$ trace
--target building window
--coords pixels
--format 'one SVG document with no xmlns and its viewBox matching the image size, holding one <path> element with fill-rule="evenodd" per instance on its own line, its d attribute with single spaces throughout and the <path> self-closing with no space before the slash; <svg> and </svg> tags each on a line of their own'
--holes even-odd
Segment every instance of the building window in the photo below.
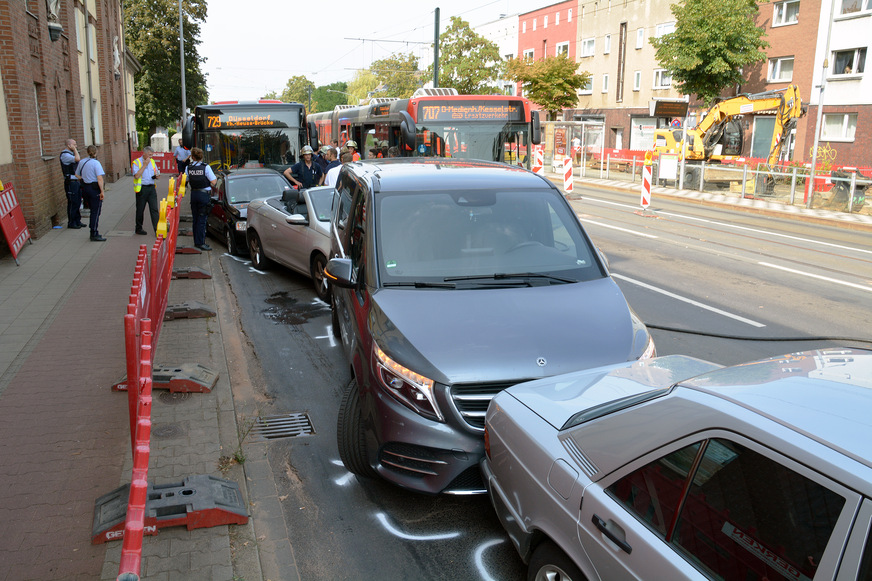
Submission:
<svg viewBox="0 0 872 581">
<path fill-rule="evenodd" d="M 603 75 L 602 88 L 602 93 L 607 93 L 609 89 L 609 77 L 608 73 Z"/>
<path fill-rule="evenodd" d="M 675 21 L 669 22 L 656 25 L 655 37 L 659 38 L 664 35 L 674 32 L 675 28 Z"/>
<path fill-rule="evenodd" d="M 644 28 L 640 28 L 637 30 L 636 43 L 636 49 L 640 49 L 643 48 L 645 39 L 644 32 Z"/>
<path fill-rule="evenodd" d="M 537 20 L 535 17 L 532 22 L 532 30 L 535 31 L 536 31 L 537 27 Z"/>
<path fill-rule="evenodd" d="M 570 43 L 566 42 L 556 44 L 556 56 L 564 55 L 568 57 L 569 49 L 569 44 Z"/>
<path fill-rule="evenodd" d="M 823 114 L 823 126 L 820 139 L 828 141 L 854 141 L 854 137 L 856 128 L 858 115 L 855 113 L 840 113 L 836 114 Z"/>
<path fill-rule="evenodd" d="M 548 26 L 548 17 L 546 14 L 543 19 L 543 28 L 547 28 Z"/>
<path fill-rule="evenodd" d="M 604 54 L 609 54 L 610 52 L 611 38 L 610 34 L 606 34 L 604 38 Z"/>
<path fill-rule="evenodd" d="M 41 117 L 42 100 L 40 97 L 40 88 L 38 84 L 34 84 L 34 89 L 36 120 L 36 125 L 38 133 L 41 151 L 41 155 L 45 155 L 44 139 Z"/>
<path fill-rule="evenodd" d="M 75 32 L 76 38 L 77 51 L 81 53 L 83 52 L 82 37 L 82 32 L 83 28 L 82 23 L 82 12 L 78 8 L 74 9 L 76 30 Z"/>
<path fill-rule="evenodd" d="M 526 22 L 525 20 L 522 24 L 522 34 L 525 33 L 526 33 Z"/>
<path fill-rule="evenodd" d="M 571 7 L 570 9 L 569 7 L 567 17 L 567 22 L 571 22 L 572 20 L 572 16 L 573 12 Z"/>
<path fill-rule="evenodd" d="M 95 63 L 97 62 L 96 32 L 95 26 L 89 23 L 85 26 L 87 26 L 88 30 L 88 37 L 89 53 L 88 55 L 91 61 Z"/>
<path fill-rule="evenodd" d="M 861 12 L 868 12 L 872 11 L 872 0 L 841 0 L 840 15 L 844 15 L 853 14 Z"/>
<path fill-rule="evenodd" d="M 768 69 L 768 82 L 788 82 L 792 81 L 792 76 L 794 64 L 794 57 L 788 57 L 774 58 L 769 60 Z"/>
<path fill-rule="evenodd" d="M 642 72 L 639 70 L 634 71 L 633 84 L 633 91 L 640 91 L 641 87 Z"/>
<path fill-rule="evenodd" d="M 524 51 L 524 59 L 529 61 L 533 61 L 534 59 L 534 49 L 529 49 Z"/>
<path fill-rule="evenodd" d="M 665 69 L 655 69 L 654 74 L 654 89 L 666 89 L 671 87 L 671 76 L 669 72 Z"/>
<path fill-rule="evenodd" d="M 595 48 L 595 38 L 590 38 L 582 40 L 580 57 L 587 57 L 594 56 Z"/>
<path fill-rule="evenodd" d="M 584 95 L 588 95 L 592 94 L 592 75 L 588 77 L 586 82 L 579 90 L 579 94 Z"/>
<path fill-rule="evenodd" d="M 555 15 L 555 25 L 559 25 L 560 21 L 560 13 L 558 10 Z"/>
<path fill-rule="evenodd" d="M 836 76 L 841 75 L 858 75 L 864 73 L 865 67 L 866 47 L 862 48 L 847 50 L 833 52 L 833 60 L 834 66 L 832 75 Z"/>
<path fill-rule="evenodd" d="M 787 0 L 782 2 L 778 2 L 774 4 L 773 22 L 772 27 L 798 23 L 798 17 L 800 4 L 799 0 Z"/>
<path fill-rule="evenodd" d="M 511 54 L 506 54 L 505 57 L 504 57 L 506 61 L 512 60 L 514 57 L 514 55 L 510 53 Z"/>
</svg>

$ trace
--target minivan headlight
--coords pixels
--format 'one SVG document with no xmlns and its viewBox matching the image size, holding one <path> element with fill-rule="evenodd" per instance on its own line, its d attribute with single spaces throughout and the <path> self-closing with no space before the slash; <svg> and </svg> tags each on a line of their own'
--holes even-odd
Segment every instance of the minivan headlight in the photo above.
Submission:
<svg viewBox="0 0 872 581">
<path fill-rule="evenodd" d="M 382 386 L 401 403 L 405 405 L 423 417 L 439 421 L 445 421 L 434 398 L 434 381 L 401 365 L 390 358 L 377 344 L 373 343 L 375 356 L 377 364 L 377 373 Z"/>
</svg>

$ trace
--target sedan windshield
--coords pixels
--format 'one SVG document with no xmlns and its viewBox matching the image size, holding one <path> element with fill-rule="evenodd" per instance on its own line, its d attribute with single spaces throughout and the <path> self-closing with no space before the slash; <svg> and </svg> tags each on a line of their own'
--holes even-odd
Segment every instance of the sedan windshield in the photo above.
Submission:
<svg viewBox="0 0 872 581">
<path fill-rule="evenodd" d="M 284 178 L 277 174 L 269 173 L 262 175 L 255 175 L 233 176 L 227 178 L 227 188 L 228 202 L 233 204 L 244 203 L 260 198 L 277 195 L 281 195 L 284 190 L 289 184 Z"/>
<path fill-rule="evenodd" d="M 545 189 L 536 191 L 508 191 L 486 190 L 410 193 L 382 193 L 377 198 L 378 233 L 376 254 L 382 285 L 421 288 L 423 283 L 455 283 L 450 288 L 525 286 L 561 284 L 604 277 L 605 273 L 595 256 L 595 250 L 568 205 L 555 190 Z M 410 285 L 396 283 L 419 283 Z"/>
</svg>

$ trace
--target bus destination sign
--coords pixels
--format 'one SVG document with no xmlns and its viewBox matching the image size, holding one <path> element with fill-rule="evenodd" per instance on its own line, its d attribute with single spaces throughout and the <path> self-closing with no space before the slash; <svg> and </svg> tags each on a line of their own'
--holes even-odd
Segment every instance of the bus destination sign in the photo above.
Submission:
<svg viewBox="0 0 872 581">
<path fill-rule="evenodd" d="M 435 102 L 429 101 L 419 105 L 419 114 L 418 118 L 420 122 L 435 121 L 439 122 L 448 121 L 524 121 L 524 111 L 522 103 L 496 100 L 486 101 L 451 101 Z"/>
<path fill-rule="evenodd" d="M 256 128 L 288 127 L 286 121 L 277 118 L 271 114 L 214 114 L 210 113 L 206 115 L 206 129 L 233 129 Z"/>
</svg>

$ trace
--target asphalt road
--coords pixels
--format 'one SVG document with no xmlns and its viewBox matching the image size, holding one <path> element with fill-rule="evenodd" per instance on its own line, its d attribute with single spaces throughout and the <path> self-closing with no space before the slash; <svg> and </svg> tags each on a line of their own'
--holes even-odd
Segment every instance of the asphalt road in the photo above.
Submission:
<svg viewBox="0 0 872 581">
<path fill-rule="evenodd" d="M 301 579 L 523 579 L 526 571 L 497 521 L 486 497 L 424 496 L 351 476 L 340 463 L 335 440 L 336 417 L 342 391 L 350 377 L 341 349 L 330 333 L 330 307 L 316 298 L 308 279 L 276 266 L 266 273 L 253 269 L 247 259 L 222 256 L 221 265 L 235 299 L 239 322 L 260 372 L 253 398 L 259 416 L 301 411 L 311 420 L 313 434 L 269 442 L 268 454 Z M 592 238 L 609 259 L 611 270 L 633 308 L 653 330 L 659 354 L 684 353 L 726 365 L 804 349 L 845 344 L 825 337 L 872 338 L 872 253 L 867 234 L 787 221 L 714 208 L 655 200 L 647 215 L 640 215 L 636 196 L 582 188 L 583 199 L 572 202 Z"/>
</svg>

